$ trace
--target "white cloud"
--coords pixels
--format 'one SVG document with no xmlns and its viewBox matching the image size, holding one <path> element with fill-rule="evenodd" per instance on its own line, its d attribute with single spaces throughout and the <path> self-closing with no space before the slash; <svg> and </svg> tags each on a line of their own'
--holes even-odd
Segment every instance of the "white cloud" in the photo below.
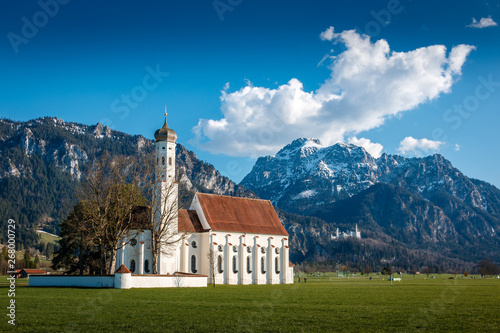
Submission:
<svg viewBox="0 0 500 333">
<path fill-rule="evenodd" d="M 401 154 L 406 155 L 415 155 L 419 156 L 422 155 L 426 155 L 433 152 L 438 152 L 442 146 L 445 142 L 429 140 L 425 138 L 421 139 L 416 139 L 410 136 L 401 141 L 398 150 Z"/>
<path fill-rule="evenodd" d="M 334 32 L 334 27 L 332 26 L 330 26 L 327 30 L 323 31 L 320 35 L 321 40 L 331 41 L 339 35 Z"/>
<path fill-rule="evenodd" d="M 358 139 L 358 138 L 354 136 L 348 139 L 348 142 L 357 146 L 363 147 L 367 152 L 375 158 L 379 158 L 381 156 L 383 148 L 383 145 L 379 143 L 372 143 L 369 139 L 363 138 Z"/>
<path fill-rule="evenodd" d="M 441 94 L 449 92 L 454 82 L 461 74 L 461 69 L 468 55 L 475 47 L 468 45 L 454 46 L 448 54 L 444 45 L 434 45 L 420 48 L 407 52 L 392 52 L 386 40 L 371 41 L 369 36 L 358 34 L 354 29 L 335 34 L 332 27 L 322 34 L 325 39 L 334 38 L 333 43 L 344 43 L 346 50 L 334 58 L 330 66 L 331 76 L 315 91 L 304 91 L 302 83 L 295 78 L 277 88 L 256 87 L 249 83 L 239 90 L 232 92 L 225 90 L 221 91 L 221 110 L 224 116 L 220 119 L 201 119 L 193 129 L 196 137 L 191 142 L 213 153 L 220 153 L 236 156 L 250 156 L 255 157 L 274 153 L 285 145 L 299 137 L 316 137 L 328 145 L 344 140 L 346 136 L 353 136 L 358 133 L 378 127 L 390 118 L 436 98 Z"/>
<path fill-rule="evenodd" d="M 461 148 L 459 144 L 455 144 L 455 151 L 460 151 L 460 147 Z"/>
<path fill-rule="evenodd" d="M 490 17 L 486 18 L 481 18 L 480 21 L 478 21 L 474 18 L 472 19 L 472 23 L 468 25 L 467 26 L 467 27 L 472 28 L 483 28 L 497 26 L 498 24 Z"/>
</svg>

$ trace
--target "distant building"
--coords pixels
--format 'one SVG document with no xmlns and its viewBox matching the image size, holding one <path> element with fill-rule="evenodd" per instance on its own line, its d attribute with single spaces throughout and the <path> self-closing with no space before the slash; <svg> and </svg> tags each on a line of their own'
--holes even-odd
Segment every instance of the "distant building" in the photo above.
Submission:
<svg viewBox="0 0 500 333">
<path fill-rule="evenodd" d="M 24 269 L 20 270 L 15 270 L 18 271 L 17 276 L 17 278 L 27 278 L 31 275 L 34 274 L 38 275 L 41 274 L 45 275 L 48 273 L 44 270 L 40 269 Z"/>
<path fill-rule="evenodd" d="M 355 230 L 347 230 L 347 232 L 344 231 L 342 232 L 339 231 L 339 228 L 336 228 L 336 233 L 331 235 L 330 236 L 331 240 L 339 240 L 353 237 L 351 238 L 361 239 L 361 233 L 358 228 L 358 227 L 357 223 L 355 226 Z"/>
</svg>

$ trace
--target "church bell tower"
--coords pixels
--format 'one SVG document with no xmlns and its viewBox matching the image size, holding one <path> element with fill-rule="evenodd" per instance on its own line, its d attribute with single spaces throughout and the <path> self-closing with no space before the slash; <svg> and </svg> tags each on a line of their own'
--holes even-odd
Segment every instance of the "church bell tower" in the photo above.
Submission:
<svg viewBox="0 0 500 333">
<path fill-rule="evenodd" d="M 170 183 L 175 182 L 175 152 L 177 135 L 174 130 L 170 129 L 167 124 L 167 117 L 166 106 L 165 108 L 165 121 L 163 127 L 159 129 L 155 132 L 156 160 L 156 172 L 155 176 L 158 177 L 157 182 L 165 182 Z"/>
<path fill-rule="evenodd" d="M 155 193 L 156 197 L 153 203 L 160 209 L 153 209 L 154 219 L 157 228 L 166 224 L 168 227 L 168 234 L 171 235 L 177 234 L 178 230 L 178 219 L 177 215 L 178 209 L 178 185 L 175 179 L 175 166 L 176 144 L 177 135 L 174 130 L 168 127 L 167 122 L 167 114 L 165 105 L 165 121 L 163 127 L 159 129 L 155 132 L 155 153 L 156 157 L 155 172 Z M 160 248 L 158 262 L 158 274 L 173 274 L 177 269 L 177 256 L 175 252 L 169 254 L 163 253 Z"/>
</svg>

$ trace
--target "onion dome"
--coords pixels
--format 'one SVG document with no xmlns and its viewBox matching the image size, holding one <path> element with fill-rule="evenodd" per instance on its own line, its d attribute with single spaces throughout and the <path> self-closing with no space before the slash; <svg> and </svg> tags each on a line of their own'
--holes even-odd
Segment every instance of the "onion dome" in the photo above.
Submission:
<svg viewBox="0 0 500 333">
<path fill-rule="evenodd" d="M 177 138 L 177 136 L 176 132 L 168 127 L 167 122 L 166 115 L 165 117 L 165 122 L 162 128 L 158 129 L 155 133 L 154 135 L 156 142 L 162 141 L 166 141 L 175 142 Z"/>
</svg>

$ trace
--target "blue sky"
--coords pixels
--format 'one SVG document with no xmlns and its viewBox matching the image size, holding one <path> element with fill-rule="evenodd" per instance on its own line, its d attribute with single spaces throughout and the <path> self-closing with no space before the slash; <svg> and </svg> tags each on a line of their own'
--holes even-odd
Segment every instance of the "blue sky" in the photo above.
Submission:
<svg viewBox="0 0 500 333">
<path fill-rule="evenodd" d="M 178 141 L 238 183 L 250 171 L 257 156 L 274 153 L 296 137 L 319 137 L 325 145 L 344 140 L 362 145 L 375 155 L 382 153 L 420 156 L 440 152 L 468 176 L 488 181 L 499 187 L 500 61 L 500 1 L 355 1 L 343 2 L 321 1 L 278 1 L 236 0 L 156 2 L 109 1 L 43 0 L 39 2 L 3 2 L 0 14 L 0 116 L 21 121 L 46 116 L 92 125 L 100 122 L 120 131 L 152 138 L 154 132 L 163 122 L 163 106 L 168 104 L 168 124 L 178 132 Z"/>
</svg>

